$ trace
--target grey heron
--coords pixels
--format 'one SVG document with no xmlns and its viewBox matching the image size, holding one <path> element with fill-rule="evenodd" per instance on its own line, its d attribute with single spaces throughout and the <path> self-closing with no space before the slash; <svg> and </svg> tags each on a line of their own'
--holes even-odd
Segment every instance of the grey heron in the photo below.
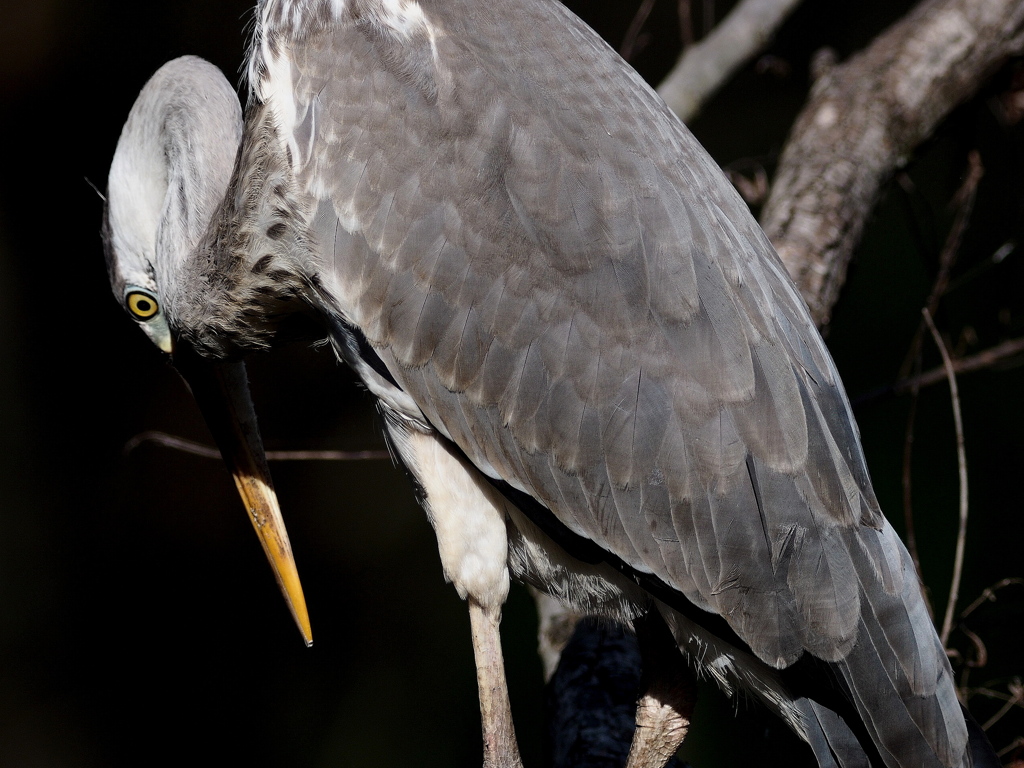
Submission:
<svg viewBox="0 0 1024 768">
<path fill-rule="evenodd" d="M 518 766 L 497 631 L 510 577 L 532 584 L 579 610 L 633 623 L 652 617 L 668 626 L 682 654 L 728 693 L 744 691 L 770 708 L 809 744 L 821 766 L 965 766 L 997 763 L 957 702 L 948 662 L 927 614 L 912 563 L 875 499 L 850 408 L 834 365 L 772 247 L 711 159 L 634 71 L 555 0 L 262 0 L 249 62 L 250 97 L 239 151 L 234 97 L 194 60 L 161 73 L 143 91 L 123 132 L 110 176 L 107 221 L 108 266 L 115 295 L 190 381 L 230 464 L 295 616 L 309 639 L 301 593 L 264 464 L 239 359 L 316 327 L 377 397 L 390 441 L 418 486 L 437 539 L 445 575 L 469 604 L 484 723 L 485 765 Z"/>
</svg>

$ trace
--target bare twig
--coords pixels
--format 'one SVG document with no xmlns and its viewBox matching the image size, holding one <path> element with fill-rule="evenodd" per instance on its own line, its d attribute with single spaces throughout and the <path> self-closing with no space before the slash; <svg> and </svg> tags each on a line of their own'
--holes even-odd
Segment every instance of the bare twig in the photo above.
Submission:
<svg viewBox="0 0 1024 768">
<path fill-rule="evenodd" d="M 921 386 L 921 376 L 909 377 L 910 367 L 915 366 L 919 370 L 921 363 L 921 341 L 926 322 L 929 324 L 948 285 L 950 273 L 955 262 L 976 196 L 977 186 L 983 173 L 980 156 L 975 150 L 968 155 L 968 171 L 952 202 L 958 204 L 957 214 L 940 254 L 939 267 L 929 298 L 923 310 L 923 318 L 916 331 L 901 369 L 901 379 L 908 381 L 912 399 L 907 419 L 902 460 L 902 478 L 903 504 L 907 545 L 921 583 L 926 605 L 933 620 L 934 614 L 926 589 L 920 562 L 913 517 L 911 467 L 918 392 Z M 941 377 L 949 377 L 949 368 L 945 366 L 940 370 Z M 944 361 L 948 359 L 944 345 L 940 345 Z M 955 381 L 950 385 L 955 392 Z"/>
<path fill-rule="evenodd" d="M 957 690 L 961 701 L 966 702 L 976 694 L 1007 701 L 1019 694 L 1020 682 L 1017 678 L 1008 685 L 1011 694 L 1008 694 L 982 687 L 972 688 L 969 684 L 970 673 L 973 669 L 985 667 L 988 662 L 988 650 L 982 638 L 970 629 L 966 624 L 966 619 L 982 605 L 996 601 L 998 591 L 1012 585 L 1024 585 L 1024 579 L 1017 577 L 1003 579 L 984 589 L 979 596 L 960 613 L 958 628 L 972 644 L 974 651 L 973 658 L 952 648 L 947 650 L 951 660 L 957 659 L 963 663 Z M 1023 707 L 1024 702 L 1017 701 Z"/>
<path fill-rule="evenodd" d="M 919 386 L 913 386 L 911 390 L 911 403 L 908 413 L 905 431 L 902 461 L 902 478 L 903 504 L 906 544 L 922 587 L 922 592 L 930 617 L 934 620 L 934 612 L 926 589 L 917 546 L 916 533 L 913 516 L 911 469 L 914 437 L 914 427 L 916 416 Z"/>
<path fill-rule="evenodd" d="M 1018 737 L 1007 746 L 997 752 L 997 756 L 1001 758 L 1007 754 L 1024 745 L 1024 736 Z M 1007 765 L 1006 768 L 1018 768 L 1022 764 L 1021 761 L 1016 761 Z"/>
<path fill-rule="evenodd" d="M 1024 352 L 1024 337 L 1005 341 L 988 349 L 966 357 L 953 359 L 952 363 L 954 372 L 958 374 L 980 370 Z M 919 374 L 899 380 L 893 387 L 893 391 L 899 394 L 939 383 L 948 377 L 944 367 L 941 366 Z"/>
<path fill-rule="evenodd" d="M 960 485 L 960 502 L 959 525 L 955 555 L 952 580 L 940 637 L 943 647 L 947 643 L 953 619 L 953 614 L 958 596 L 962 574 L 968 514 L 968 481 L 962 420 L 956 376 L 947 349 L 932 319 L 930 312 L 925 308 L 922 313 L 934 341 L 942 357 L 947 373 L 950 388 L 956 436 L 957 454 Z"/>
<path fill-rule="evenodd" d="M 922 593 L 931 619 L 935 618 L 921 566 L 913 515 L 911 471 L 915 423 L 919 390 L 925 383 L 925 377 L 919 373 L 921 362 L 921 343 L 925 322 L 936 311 L 938 304 L 948 285 L 950 272 L 954 263 L 976 195 L 977 185 L 983 173 L 978 152 L 971 152 L 968 160 L 969 172 L 953 200 L 960 202 L 955 221 L 948 235 L 940 257 L 940 266 L 927 303 L 923 311 L 924 317 L 916 331 L 901 369 L 903 386 L 902 391 L 910 390 L 911 402 L 906 423 L 902 462 L 902 477 L 903 505 L 907 546 L 922 586 Z M 926 383 L 932 383 L 948 378 L 949 372 L 945 365 L 933 371 L 934 380 Z M 909 378 L 910 366 L 914 366 L 918 371 L 917 375 Z M 901 389 L 899 381 L 893 390 L 899 393 Z"/>
<path fill-rule="evenodd" d="M 656 0 L 644 0 L 636 12 L 624 36 L 619 52 L 623 59 L 630 61 L 635 51 L 637 42 L 644 25 L 653 9 Z"/>
<path fill-rule="evenodd" d="M 939 268 L 925 307 L 932 317 L 936 313 L 940 300 L 944 296 L 949 285 L 950 277 L 976 199 L 977 187 L 984 173 L 979 153 L 972 149 L 968 154 L 968 167 L 963 182 L 950 203 L 957 206 L 957 212 L 952 226 L 948 234 L 939 258 Z M 916 332 L 906 359 L 901 367 L 900 378 L 906 378 L 909 374 L 909 369 L 919 354 L 925 326 L 923 320 Z"/>
<path fill-rule="evenodd" d="M 975 653 L 974 659 L 964 657 L 963 662 L 968 667 L 980 668 L 986 666 L 988 662 L 988 652 L 987 647 L 981 637 L 962 624 L 960 629 L 967 637 L 974 647 Z"/>
<path fill-rule="evenodd" d="M 158 431 L 145 431 L 131 438 L 124 446 L 123 452 L 128 455 L 144 443 L 152 443 L 186 453 L 206 458 L 219 459 L 221 455 L 218 449 L 190 440 Z M 266 452 L 266 459 L 271 460 L 319 460 L 342 461 L 387 459 L 391 456 L 387 451 L 381 450 L 349 451 L 313 451 L 279 450 Z"/>
<path fill-rule="evenodd" d="M 1018 249 L 1015 241 L 1009 239 L 998 247 L 989 258 L 977 264 L 962 274 L 956 279 L 951 282 L 947 289 L 947 294 L 952 292 L 975 279 L 981 274 L 1004 261 Z"/>
<path fill-rule="evenodd" d="M 994 602 L 996 599 L 996 592 L 1006 587 L 1013 585 L 1024 585 L 1024 579 L 1017 577 L 1006 578 L 985 589 L 978 598 L 962 611 L 960 619 L 963 620 L 975 610 L 983 604 L 987 602 Z"/>
<path fill-rule="evenodd" d="M 737 70 L 761 51 L 781 24 L 801 0 L 743 0 L 699 42 L 686 47 L 676 64 L 658 88 L 659 93 L 684 122 L 694 119 L 704 104 Z M 705 28 L 710 16 L 705 6 Z"/>
<path fill-rule="evenodd" d="M 311 450 L 268 450 L 265 457 L 270 461 L 306 461 L 313 460 L 336 461 L 383 460 L 391 460 L 391 454 L 386 450 L 372 450 L 350 451 L 326 450 L 317 451 Z"/>
<path fill-rule="evenodd" d="M 976 200 L 978 186 L 984 174 L 984 169 L 979 152 L 975 150 L 969 150 L 967 158 L 967 167 L 963 181 L 949 204 L 957 208 L 955 219 L 943 247 L 939 261 L 939 270 L 926 306 L 929 312 L 934 314 L 942 297 L 946 293 L 949 283 L 951 270 L 954 264 Z"/>
<path fill-rule="evenodd" d="M 1009 688 L 1011 694 L 1004 703 L 1003 707 L 998 711 L 981 726 L 983 730 L 987 730 L 997 722 L 1015 706 L 1020 706 L 1024 705 L 1024 686 L 1023 688 L 1018 681 L 1016 685 L 1011 684 Z"/>
<path fill-rule="evenodd" d="M 678 5 L 678 14 L 680 29 L 680 34 L 683 51 L 695 42 L 695 36 L 693 30 L 692 5 L 690 0 L 679 0 Z"/>
<path fill-rule="evenodd" d="M 1014 693 L 1005 693 L 1001 691 L 986 687 L 971 688 L 971 694 L 985 697 L 1002 701 L 1008 701 L 1012 700 L 1016 697 Z M 1014 691 L 1020 685 L 1020 681 L 1018 677 L 1015 681 L 1010 683 L 1008 687 Z"/>
</svg>

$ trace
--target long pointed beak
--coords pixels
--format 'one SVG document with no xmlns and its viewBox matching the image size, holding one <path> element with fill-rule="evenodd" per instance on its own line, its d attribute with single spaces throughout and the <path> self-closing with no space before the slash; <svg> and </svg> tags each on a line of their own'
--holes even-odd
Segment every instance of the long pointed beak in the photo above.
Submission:
<svg viewBox="0 0 1024 768">
<path fill-rule="evenodd" d="M 312 644 L 311 629 L 304 597 L 290 544 L 270 475 L 250 395 L 244 362 L 215 362 L 207 360 L 178 344 L 173 355 L 173 363 L 190 388 L 226 462 L 288 606 L 307 646 Z"/>
</svg>

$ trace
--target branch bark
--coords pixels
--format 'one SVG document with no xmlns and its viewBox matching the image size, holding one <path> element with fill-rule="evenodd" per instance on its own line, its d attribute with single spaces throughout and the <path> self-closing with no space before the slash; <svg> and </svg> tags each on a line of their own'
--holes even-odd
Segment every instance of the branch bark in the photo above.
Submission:
<svg viewBox="0 0 1024 768">
<path fill-rule="evenodd" d="M 876 39 L 865 51 L 823 73 L 812 87 L 810 99 L 795 124 L 784 149 L 773 186 L 762 215 L 762 225 L 808 303 L 818 327 L 826 325 L 845 278 L 849 261 L 882 184 L 953 108 L 969 97 L 1006 58 L 1024 50 L 1024 0 L 926 0 Z"/>
<path fill-rule="evenodd" d="M 703 40 L 684 49 L 676 64 L 657 89 L 659 93 L 669 106 L 685 123 L 698 115 L 705 102 L 727 82 L 737 70 L 762 50 L 782 23 L 797 6 L 801 0 L 743 0 Z"/>
</svg>

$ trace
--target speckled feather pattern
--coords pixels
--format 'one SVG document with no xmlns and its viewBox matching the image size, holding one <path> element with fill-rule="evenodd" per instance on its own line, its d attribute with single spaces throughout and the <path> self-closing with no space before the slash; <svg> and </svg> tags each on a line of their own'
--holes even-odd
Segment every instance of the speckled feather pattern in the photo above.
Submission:
<svg viewBox="0 0 1024 768">
<path fill-rule="evenodd" d="M 874 497 L 850 408 L 829 355 L 771 246 L 719 169 L 642 80 L 591 31 L 554 0 L 423 0 L 399 28 L 394 1 L 303 2 L 264 2 L 251 72 L 257 102 L 248 115 L 246 138 L 252 168 L 272 166 L 274 180 L 238 182 L 221 215 L 221 241 L 209 241 L 211 260 L 236 253 L 236 275 L 250 275 L 264 245 L 307 301 L 359 328 L 420 412 L 414 414 L 455 443 L 475 466 L 536 498 L 570 529 L 675 589 L 698 607 L 722 615 L 769 673 L 794 663 L 804 652 L 836 664 L 869 733 L 889 766 L 967 765 L 965 728 L 951 683 L 949 665 L 926 613 L 913 567 Z M 288 233 L 270 244 L 268 211 L 278 186 L 295 205 L 281 220 Z M 831 714 L 803 703 L 840 752 L 843 748 Z M 243 347 L 257 346 L 239 337 L 237 316 L 223 330 Z M 305 8 L 314 23 L 297 24 Z"/>
<path fill-rule="evenodd" d="M 263 125 L 255 134 L 249 133 L 239 152 L 231 184 L 215 215 L 215 220 L 233 223 L 228 227 L 211 227 L 185 265 L 178 285 L 191 287 L 168 297 L 179 336 L 210 357 L 228 357 L 247 351 L 267 349 L 281 340 L 283 323 L 293 315 L 310 313 L 309 296 L 315 293 L 318 253 L 305 233 L 304 223 L 313 204 L 307 196 L 299 194 L 285 159 L 279 151 L 276 131 L 258 117 L 267 110 L 257 107 L 249 112 L 247 124 Z"/>
</svg>

